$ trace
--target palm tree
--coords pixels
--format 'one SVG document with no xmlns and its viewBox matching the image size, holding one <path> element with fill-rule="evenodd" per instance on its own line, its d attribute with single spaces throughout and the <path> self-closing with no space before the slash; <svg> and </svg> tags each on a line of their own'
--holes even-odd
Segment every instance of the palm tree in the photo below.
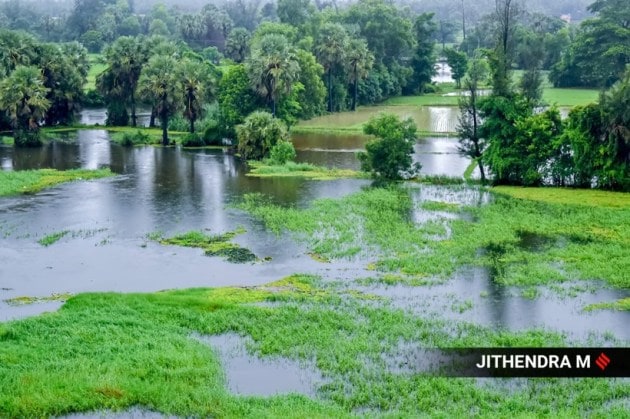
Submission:
<svg viewBox="0 0 630 419">
<path fill-rule="evenodd" d="M 36 145 L 40 144 L 38 135 L 39 123 L 50 106 L 50 102 L 46 98 L 49 89 L 44 86 L 44 81 L 39 69 L 35 67 L 18 66 L 9 76 L 0 83 L 0 109 L 6 112 L 10 119 L 14 128 L 14 135 L 17 145 Z"/>
<path fill-rule="evenodd" d="M 353 39 L 349 42 L 347 56 L 347 62 L 349 73 L 350 81 L 353 85 L 353 93 L 352 110 L 355 111 L 358 97 L 358 85 L 359 81 L 367 77 L 369 71 L 372 67 L 374 61 L 374 57 L 368 48 L 367 42 L 363 39 Z"/>
<path fill-rule="evenodd" d="M 320 63 L 324 68 L 327 73 L 328 83 L 328 111 L 333 112 L 332 81 L 332 74 L 334 67 L 343 63 L 347 49 L 348 37 L 346 31 L 342 25 L 335 23 L 326 23 L 320 31 L 319 40 L 315 49 L 316 55 Z"/>
<path fill-rule="evenodd" d="M 298 77 L 300 69 L 296 56 L 293 50 L 285 36 L 278 34 L 269 34 L 264 36 L 254 45 L 251 56 L 246 63 L 246 67 L 251 84 L 254 90 L 260 94 L 270 105 L 274 118 L 276 114 L 276 105 L 281 93 L 288 94 L 294 81 L 296 81 Z"/>
<path fill-rule="evenodd" d="M 182 88 L 184 101 L 184 115 L 190 122 L 190 133 L 194 133 L 195 129 L 194 124 L 201 114 L 203 103 L 211 97 L 212 91 L 212 81 L 210 75 L 210 70 L 206 64 L 188 59 L 185 59 L 179 63 L 177 68 L 176 77 Z"/>
<path fill-rule="evenodd" d="M 162 129 L 162 145 L 169 145 L 168 134 L 168 119 L 176 112 L 178 102 L 177 100 L 180 89 L 178 80 L 175 73 L 177 64 L 174 58 L 167 56 L 158 55 L 151 58 L 143 69 L 138 84 L 138 93 L 140 97 L 148 101 L 153 105 L 160 120 Z"/>
<path fill-rule="evenodd" d="M 136 101 L 135 94 L 142 68 L 148 58 L 148 53 L 143 41 L 130 36 L 124 36 L 118 38 L 105 52 L 106 59 L 108 63 L 108 67 L 104 73 L 102 79 L 113 81 L 110 85 L 102 83 L 99 86 L 106 97 L 110 97 L 115 96 L 122 102 L 130 104 L 131 110 L 131 114 L 132 126 L 136 126 L 137 121 L 136 110 Z M 111 77 L 107 78 L 108 72 Z"/>
</svg>

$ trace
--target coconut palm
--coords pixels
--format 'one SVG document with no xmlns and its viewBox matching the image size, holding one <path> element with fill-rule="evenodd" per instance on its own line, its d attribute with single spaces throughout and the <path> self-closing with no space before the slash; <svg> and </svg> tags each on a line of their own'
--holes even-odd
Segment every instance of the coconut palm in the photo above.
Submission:
<svg viewBox="0 0 630 419">
<path fill-rule="evenodd" d="M 348 36 L 344 27 L 336 23 L 326 23 L 320 30 L 318 43 L 315 49 L 316 57 L 327 73 L 328 83 L 328 111 L 333 112 L 332 82 L 332 74 L 335 66 L 341 65 L 344 61 L 347 49 L 348 40 Z"/>
<path fill-rule="evenodd" d="M 349 77 L 350 81 L 353 85 L 353 92 L 352 111 L 356 110 L 357 99 L 358 95 L 358 85 L 359 81 L 367 77 L 369 71 L 372 67 L 374 61 L 374 57 L 368 48 L 367 43 L 364 39 L 353 39 L 348 43 L 348 48 L 346 61 L 348 68 Z"/>
<path fill-rule="evenodd" d="M 269 34 L 262 37 L 253 47 L 251 55 L 246 64 L 247 73 L 253 89 L 261 95 L 270 105 L 274 118 L 276 114 L 276 105 L 281 94 L 288 94 L 293 83 L 297 80 L 300 69 L 296 56 L 286 37 L 279 34 Z"/>
<path fill-rule="evenodd" d="M 184 115 L 190 122 L 190 132 L 194 133 L 195 129 L 194 125 L 196 120 L 201 116 L 204 102 L 208 101 L 212 95 L 212 82 L 210 70 L 206 64 L 188 59 L 185 59 L 179 63 L 177 68 L 176 77 L 182 89 L 184 102 Z"/>
<path fill-rule="evenodd" d="M 39 122 L 44 116 L 50 106 L 50 102 L 46 98 L 49 89 L 44 86 L 44 81 L 39 69 L 35 67 L 18 66 L 8 77 L 0 82 L 0 109 L 6 112 L 11 120 L 14 130 L 16 145 L 35 145 L 39 144 L 38 132 L 39 128 Z"/>
<path fill-rule="evenodd" d="M 138 84 L 138 93 L 141 98 L 152 104 L 161 123 L 162 131 L 162 145 L 169 145 L 168 134 L 168 119 L 177 111 L 179 100 L 180 84 L 177 79 L 176 72 L 177 63 L 173 57 L 157 55 L 151 58 L 143 69 Z"/>
</svg>

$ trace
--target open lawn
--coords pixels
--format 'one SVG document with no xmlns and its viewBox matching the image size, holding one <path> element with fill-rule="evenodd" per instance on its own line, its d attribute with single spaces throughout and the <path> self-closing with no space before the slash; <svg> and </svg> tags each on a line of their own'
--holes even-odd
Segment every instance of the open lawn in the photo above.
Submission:
<svg viewBox="0 0 630 419">
<path fill-rule="evenodd" d="M 99 54 L 89 54 L 88 56 L 90 64 L 90 69 L 87 76 L 87 82 L 83 89 L 86 91 L 93 90 L 97 87 L 95 86 L 97 76 L 101 74 L 107 67 L 103 60 L 103 56 Z"/>
</svg>

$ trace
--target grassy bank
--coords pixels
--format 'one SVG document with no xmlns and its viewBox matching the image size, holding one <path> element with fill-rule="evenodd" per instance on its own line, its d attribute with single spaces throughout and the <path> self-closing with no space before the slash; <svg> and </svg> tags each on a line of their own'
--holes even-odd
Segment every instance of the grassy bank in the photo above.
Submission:
<svg viewBox="0 0 630 419">
<path fill-rule="evenodd" d="M 328 259 L 360 256 L 372 261 L 371 266 L 382 273 L 399 275 L 401 279 L 416 282 L 420 279 L 438 280 L 447 278 L 464 265 L 480 265 L 489 267 L 496 283 L 526 287 L 551 286 L 566 281 L 599 280 L 620 288 L 630 288 L 630 282 L 626 274 L 630 269 L 627 252 L 630 247 L 630 207 L 613 208 L 596 203 L 588 208 L 581 205 L 551 203 L 497 196 L 492 203 L 478 207 L 468 207 L 458 209 L 471 214 L 476 221 L 440 219 L 415 225 L 409 218 L 415 209 L 408 189 L 368 189 L 340 200 L 323 199 L 316 201 L 307 209 L 285 208 L 270 204 L 257 195 L 248 196 L 241 206 L 277 233 L 288 230 L 308 243 L 310 250 Z M 437 203 L 421 204 L 423 210 L 443 210 Z M 453 191 L 462 190 L 463 186 L 453 186 Z M 595 196 L 601 195 L 598 191 L 589 191 Z"/>
<path fill-rule="evenodd" d="M 178 290 L 151 294 L 82 294 L 71 298 L 58 312 L 0 325 L 0 414 L 10 417 L 47 416 L 102 409 L 122 410 L 134 406 L 185 417 L 347 417 L 354 414 L 400 417 L 435 416 L 461 417 L 474 415 L 575 417 L 584 414 L 621 417 L 630 384 L 612 379 L 539 379 L 511 386 L 511 381 L 478 382 L 474 379 L 442 378 L 411 370 L 400 373 L 385 360 L 406 354 L 412 357 L 414 347 L 526 346 L 563 346 L 564 340 L 557 334 L 536 330 L 514 333 L 458 322 L 417 318 L 403 311 L 376 303 L 359 292 L 341 295 L 312 276 L 296 275 L 259 287 Z M 249 351 L 259 357 L 278 356 L 304 361 L 313 360 L 326 379 L 316 400 L 295 394 L 266 397 L 238 396 L 226 391 L 224 374 L 215 351 L 190 335 L 218 335 L 229 331 L 252 339 Z M 273 306 L 253 304 L 273 301 Z"/>
<path fill-rule="evenodd" d="M 54 186 L 58 184 L 72 181 L 96 179 L 111 176 L 114 174 L 108 169 L 93 170 L 79 169 L 60 171 L 53 169 L 41 169 L 39 170 L 17 171 L 0 171 L 0 196 L 37 193 L 43 189 Z"/>
<path fill-rule="evenodd" d="M 296 177 L 315 180 L 330 180 L 344 178 L 367 178 L 370 176 L 365 173 L 347 169 L 331 169 L 306 163 L 302 163 L 288 162 L 282 165 L 270 164 L 261 162 L 251 161 L 247 163 L 251 169 L 247 174 L 247 176 L 266 178 L 275 177 Z"/>
</svg>

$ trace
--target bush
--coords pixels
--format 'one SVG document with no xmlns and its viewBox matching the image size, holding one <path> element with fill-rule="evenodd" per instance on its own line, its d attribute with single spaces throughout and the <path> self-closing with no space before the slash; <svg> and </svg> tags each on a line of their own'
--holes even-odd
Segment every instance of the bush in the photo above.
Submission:
<svg viewBox="0 0 630 419">
<path fill-rule="evenodd" d="M 41 135 L 40 131 L 34 131 L 16 130 L 14 134 L 14 142 L 15 146 L 20 147 L 38 147 L 42 145 Z"/>
<path fill-rule="evenodd" d="M 199 134 L 195 133 L 187 133 L 183 138 L 181 142 L 182 146 L 187 147 L 201 147 L 205 145 L 205 143 L 203 139 Z"/>
<path fill-rule="evenodd" d="M 269 112 L 257 111 L 252 113 L 245 119 L 244 123 L 236 127 L 238 144 L 238 151 L 243 159 L 262 160 L 268 156 L 272 147 L 279 141 L 288 141 L 288 134 L 285 124 L 280 120 L 273 117 Z"/>
<path fill-rule="evenodd" d="M 205 127 L 203 130 L 202 138 L 205 144 L 210 145 L 222 145 L 223 134 L 222 130 L 219 124 L 216 120 L 206 120 L 205 123 Z"/>
<path fill-rule="evenodd" d="M 378 180 L 398 180 L 404 177 L 411 177 L 417 174 L 421 167 L 419 163 L 413 164 L 411 155 L 414 151 L 413 147 L 415 143 L 417 127 L 411 118 L 401 121 L 396 115 L 388 114 L 381 114 L 376 117 L 372 117 L 364 127 L 364 133 L 378 137 L 366 143 L 366 151 L 359 154 L 362 170 L 371 173 L 372 177 Z"/>
<path fill-rule="evenodd" d="M 273 164 L 283 165 L 290 161 L 294 160 L 296 156 L 296 152 L 294 147 L 292 143 L 288 141 L 280 141 L 271 148 L 270 154 L 270 159 Z"/>
<path fill-rule="evenodd" d="M 104 97 L 96 90 L 92 89 L 87 91 L 83 98 L 82 103 L 85 107 L 92 108 L 105 106 L 106 103 Z"/>
<path fill-rule="evenodd" d="M 175 115 L 169 119 L 168 126 L 168 130 L 171 131 L 188 132 L 190 128 L 190 121 L 185 118 L 181 115 Z"/>
<path fill-rule="evenodd" d="M 130 147 L 138 145 L 146 145 L 151 144 L 157 142 L 152 139 L 150 135 L 140 130 L 135 131 L 137 132 L 131 132 L 115 133 L 112 137 L 113 140 L 118 143 L 125 147 Z"/>
</svg>

